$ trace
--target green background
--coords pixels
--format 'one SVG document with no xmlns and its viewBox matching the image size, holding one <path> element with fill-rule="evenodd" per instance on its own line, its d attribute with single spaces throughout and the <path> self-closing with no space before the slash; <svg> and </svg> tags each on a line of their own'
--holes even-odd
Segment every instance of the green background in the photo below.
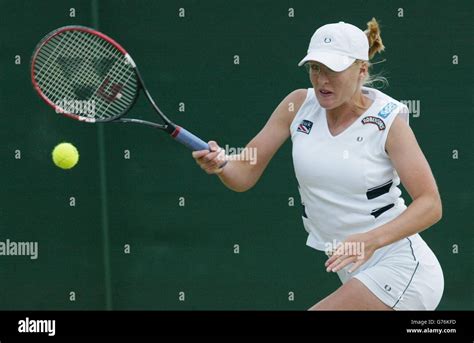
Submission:
<svg viewBox="0 0 474 343">
<path fill-rule="evenodd" d="M 304 56 L 310 38 L 316 28 L 330 22 L 345 21 L 363 28 L 373 15 L 380 21 L 386 50 L 382 57 L 388 60 L 374 67 L 374 72 L 384 72 L 391 85 L 383 91 L 398 100 L 420 100 L 421 116 L 409 120 L 436 178 L 444 204 L 444 219 L 421 234 L 439 258 L 445 277 L 445 292 L 438 310 L 474 309 L 473 286 L 472 136 L 471 131 L 473 107 L 472 67 L 473 1 L 445 1 L 437 5 L 430 1 L 298 1 L 187 1 L 50 0 L 46 1 L 0 0 L 0 110 L 2 118 L 0 128 L 0 241 L 37 241 L 40 247 L 37 261 L 25 256 L 0 256 L 0 309 L 154 309 L 175 310 L 306 309 L 340 286 L 337 275 L 324 272 L 325 255 L 305 246 L 306 234 L 301 223 L 299 197 L 291 159 L 291 141 L 284 143 L 255 187 L 246 193 L 234 193 L 197 167 L 189 151 L 160 132 L 147 127 L 116 124 L 94 125 L 79 123 L 55 114 L 53 110 L 44 105 L 32 88 L 29 73 L 29 60 L 36 43 L 47 33 L 61 26 L 79 24 L 98 28 L 121 43 L 135 59 L 149 89 L 163 111 L 175 121 L 206 140 L 216 140 L 221 146 L 242 147 L 261 129 L 278 103 L 293 89 L 311 87 L 307 75 L 296 63 Z M 63 171 L 53 165 L 50 156 L 52 148 L 61 141 L 73 142 L 80 151 L 80 162 L 73 170 Z M 142 97 L 129 116 L 157 119 Z M 179 8 L 185 8 L 185 18 L 178 17 Z M 185 112 L 179 112 L 179 102 L 185 103 Z M 234 65 L 234 55 L 240 56 L 240 64 Z M 124 253 L 124 245 L 130 244 L 130 254 Z M 70 301 L 70 292 L 76 292 L 76 301 Z M 453 64 L 453 54 L 458 56 L 459 64 Z M 14 158 L 17 150 L 21 150 L 21 159 Z M 21 64 L 15 64 L 16 55 L 21 56 Z M 75 197 L 76 205 L 70 206 L 70 197 Z M 123 158 L 126 150 L 130 151 L 130 159 Z M 75 17 L 70 17 L 70 8 L 75 8 Z M 289 17 L 289 8 L 294 8 L 294 17 Z M 453 159 L 453 150 L 458 150 L 458 159 Z M 180 291 L 185 293 L 184 302 L 179 299 Z M 186 206 L 178 206 L 182 196 Z M 237 243 L 241 253 L 233 253 Z M 406 202 L 411 202 L 403 189 Z"/>
</svg>

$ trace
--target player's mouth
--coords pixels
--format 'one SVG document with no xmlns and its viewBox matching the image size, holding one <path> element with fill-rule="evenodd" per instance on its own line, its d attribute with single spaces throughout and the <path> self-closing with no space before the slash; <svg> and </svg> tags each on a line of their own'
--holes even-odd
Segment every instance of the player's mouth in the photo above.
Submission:
<svg viewBox="0 0 474 343">
<path fill-rule="evenodd" d="M 320 89 L 319 92 L 322 97 L 328 97 L 332 95 L 334 93 L 332 92 L 324 89 Z"/>
</svg>

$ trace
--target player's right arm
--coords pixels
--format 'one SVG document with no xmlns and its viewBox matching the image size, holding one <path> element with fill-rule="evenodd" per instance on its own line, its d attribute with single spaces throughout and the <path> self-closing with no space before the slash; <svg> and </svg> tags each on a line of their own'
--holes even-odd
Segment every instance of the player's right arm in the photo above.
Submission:
<svg viewBox="0 0 474 343">
<path fill-rule="evenodd" d="M 242 192 L 246 191 L 255 185 L 270 161 L 282 144 L 287 140 L 290 135 L 290 126 L 296 114 L 306 98 L 307 89 L 298 89 L 287 95 L 277 107 L 261 131 L 246 145 L 246 149 L 252 149 L 251 153 L 244 150 L 240 154 L 229 159 L 225 167 L 221 169 L 218 168 L 224 161 L 224 153 L 214 141 L 209 142 L 212 151 L 204 150 L 193 152 L 193 156 L 198 164 L 209 174 L 217 174 L 222 182 L 230 189 L 238 192 Z"/>
</svg>

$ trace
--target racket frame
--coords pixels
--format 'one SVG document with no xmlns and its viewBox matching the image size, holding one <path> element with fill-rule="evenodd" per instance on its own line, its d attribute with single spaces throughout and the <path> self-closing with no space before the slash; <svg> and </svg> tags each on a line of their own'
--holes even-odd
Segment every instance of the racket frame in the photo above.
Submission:
<svg viewBox="0 0 474 343">
<path fill-rule="evenodd" d="M 91 123 L 106 122 L 117 122 L 142 124 L 163 130 L 170 134 L 175 140 L 183 144 L 192 150 L 211 150 L 208 144 L 201 139 L 185 129 L 175 124 L 168 118 L 164 114 L 156 104 L 153 98 L 152 98 L 134 61 L 130 55 L 120 44 L 110 37 L 94 29 L 88 27 L 76 25 L 71 25 L 59 28 L 46 35 L 36 46 L 31 61 L 31 77 L 34 88 L 43 100 L 58 113 L 79 121 Z M 135 74 L 137 81 L 137 88 L 135 96 L 128 107 L 123 110 L 121 114 L 109 118 L 103 119 L 90 118 L 67 112 L 51 101 L 43 92 L 35 79 L 35 66 L 37 57 L 42 47 L 48 43 L 51 39 L 65 31 L 82 31 L 99 37 L 112 45 L 122 53 L 130 64 Z M 156 123 L 140 119 L 128 118 L 122 118 L 133 106 L 136 103 L 141 89 L 154 109 L 165 123 L 163 124 Z M 222 167 L 228 162 L 226 160 Z"/>
<path fill-rule="evenodd" d="M 130 55 L 120 44 L 110 37 L 98 31 L 84 26 L 74 25 L 70 25 L 59 28 L 51 32 L 36 45 L 31 61 L 31 78 L 34 88 L 40 96 L 40 98 L 57 112 L 61 114 L 76 120 L 90 123 L 107 122 L 122 122 L 142 124 L 148 125 L 166 131 L 171 134 L 174 132 L 177 126 L 168 118 L 164 114 L 156 104 L 146 87 L 143 79 L 133 59 Z M 65 111 L 49 99 L 43 92 L 35 79 L 35 66 L 37 57 L 42 47 L 47 44 L 50 40 L 65 31 L 80 31 L 95 35 L 108 42 L 120 51 L 125 57 L 132 68 L 137 79 L 137 90 L 134 99 L 121 114 L 108 118 L 103 119 L 89 118 Z M 161 124 L 139 119 L 127 118 L 121 118 L 127 114 L 137 101 L 140 93 L 141 89 L 154 109 L 165 123 Z"/>
</svg>

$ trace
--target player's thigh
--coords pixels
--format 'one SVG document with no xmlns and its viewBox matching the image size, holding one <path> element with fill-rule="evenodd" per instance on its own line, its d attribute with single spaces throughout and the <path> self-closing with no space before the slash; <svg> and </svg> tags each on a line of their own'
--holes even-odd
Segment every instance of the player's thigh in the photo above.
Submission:
<svg viewBox="0 0 474 343">
<path fill-rule="evenodd" d="M 353 278 L 344 284 L 334 292 L 310 308 L 309 310 L 393 310 L 384 303 L 367 288 L 362 282 L 355 278 Z"/>
</svg>

